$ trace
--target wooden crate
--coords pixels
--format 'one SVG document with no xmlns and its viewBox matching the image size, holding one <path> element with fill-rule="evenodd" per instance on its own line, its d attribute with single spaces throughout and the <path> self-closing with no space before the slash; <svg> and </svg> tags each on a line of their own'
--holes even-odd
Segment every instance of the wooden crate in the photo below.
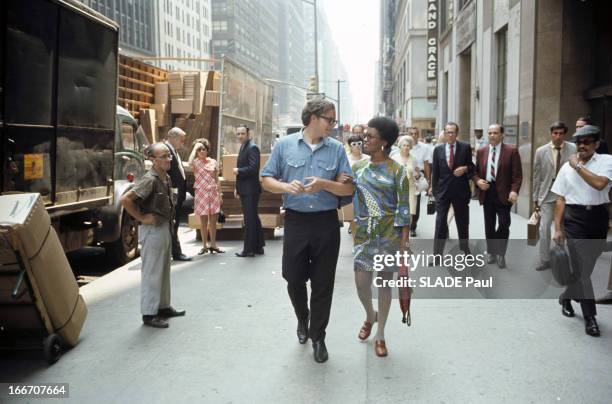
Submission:
<svg viewBox="0 0 612 404">
<path fill-rule="evenodd" d="M 168 72 L 165 70 L 131 58 L 125 55 L 119 54 L 118 85 L 118 104 L 122 106 L 130 112 L 136 119 L 140 119 L 140 109 L 149 109 L 155 100 L 155 83 L 166 81 Z"/>
</svg>

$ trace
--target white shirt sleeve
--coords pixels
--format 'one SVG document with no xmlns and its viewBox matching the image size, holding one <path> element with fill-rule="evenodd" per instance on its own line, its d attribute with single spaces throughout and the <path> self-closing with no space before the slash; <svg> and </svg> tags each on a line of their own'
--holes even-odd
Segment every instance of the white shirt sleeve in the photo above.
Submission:
<svg viewBox="0 0 612 404">
<path fill-rule="evenodd" d="M 567 194 L 568 189 L 567 188 L 567 178 L 570 173 L 570 170 L 573 170 L 567 161 L 560 169 L 552 186 L 551 191 L 556 194 L 565 197 Z"/>
</svg>

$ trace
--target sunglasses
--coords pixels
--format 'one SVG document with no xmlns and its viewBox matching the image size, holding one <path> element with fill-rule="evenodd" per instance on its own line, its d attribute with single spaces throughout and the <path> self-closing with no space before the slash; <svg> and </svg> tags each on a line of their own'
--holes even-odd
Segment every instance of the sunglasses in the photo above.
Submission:
<svg viewBox="0 0 612 404">
<path fill-rule="evenodd" d="M 209 150 L 204 148 L 201 148 L 197 149 L 197 152 L 207 151 Z"/>
<path fill-rule="evenodd" d="M 351 142 L 350 145 L 352 147 L 362 146 L 362 141 L 359 141 L 355 142 Z"/>
<path fill-rule="evenodd" d="M 597 140 L 589 139 L 577 139 L 575 143 L 577 145 L 591 145 L 597 142 Z"/>
</svg>

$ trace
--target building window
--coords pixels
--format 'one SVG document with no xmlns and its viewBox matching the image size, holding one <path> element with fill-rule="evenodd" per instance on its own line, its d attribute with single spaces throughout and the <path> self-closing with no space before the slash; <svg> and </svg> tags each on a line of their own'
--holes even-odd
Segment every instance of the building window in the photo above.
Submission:
<svg viewBox="0 0 612 404">
<path fill-rule="evenodd" d="M 497 113 L 496 115 L 498 123 L 503 124 L 507 103 L 507 26 L 496 33 L 497 53 Z"/>
</svg>

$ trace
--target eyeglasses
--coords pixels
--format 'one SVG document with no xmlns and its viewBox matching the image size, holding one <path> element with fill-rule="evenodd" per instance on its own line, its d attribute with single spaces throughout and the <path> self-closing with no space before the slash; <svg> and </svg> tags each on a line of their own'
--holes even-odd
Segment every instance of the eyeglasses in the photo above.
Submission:
<svg viewBox="0 0 612 404">
<path fill-rule="evenodd" d="M 381 139 L 380 136 L 375 136 L 369 133 L 365 133 L 363 137 L 365 139 L 363 140 L 376 139 Z"/>
<path fill-rule="evenodd" d="M 199 148 L 198 147 L 197 152 L 208 151 L 208 149 L 204 148 Z"/>
<path fill-rule="evenodd" d="M 597 140 L 589 139 L 577 139 L 575 143 L 577 145 L 591 145 L 597 142 Z"/>
<path fill-rule="evenodd" d="M 355 142 L 351 142 L 350 145 L 351 147 L 355 147 L 362 146 L 362 141 L 357 141 Z"/>
<path fill-rule="evenodd" d="M 329 125 L 335 126 L 338 121 L 335 119 L 331 117 L 327 117 L 322 115 L 317 116 L 327 121 Z"/>
</svg>

